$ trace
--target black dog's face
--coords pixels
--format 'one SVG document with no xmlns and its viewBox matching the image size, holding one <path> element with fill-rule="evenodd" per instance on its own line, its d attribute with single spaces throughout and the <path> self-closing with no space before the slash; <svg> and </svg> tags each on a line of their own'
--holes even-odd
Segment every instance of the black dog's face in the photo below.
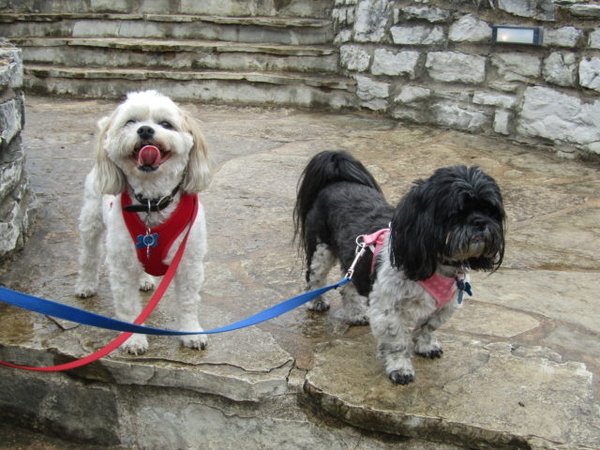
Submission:
<svg viewBox="0 0 600 450">
<path fill-rule="evenodd" d="M 504 253 L 504 224 L 505 216 L 500 189 L 491 177 L 476 167 L 455 166 L 448 168 L 439 169 L 427 180 L 419 181 L 401 201 L 396 210 L 392 221 L 391 250 L 392 264 L 403 270 L 408 278 L 415 280 L 424 280 L 432 275 L 439 264 L 463 265 L 474 270 L 495 270 L 500 266 Z"/>
</svg>

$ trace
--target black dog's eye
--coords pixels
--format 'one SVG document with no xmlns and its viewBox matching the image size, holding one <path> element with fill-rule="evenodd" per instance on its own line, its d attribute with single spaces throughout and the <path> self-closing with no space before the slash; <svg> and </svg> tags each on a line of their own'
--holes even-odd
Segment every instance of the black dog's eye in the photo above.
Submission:
<svg viewBox="0 0 600 450">
<path fill-rule="evenodd" d="M 158 123 L 164 128 L 170 130 L 174 129 L 173 125 L 170 122 L 166 121 L 162 121 Z"/>
</svg>

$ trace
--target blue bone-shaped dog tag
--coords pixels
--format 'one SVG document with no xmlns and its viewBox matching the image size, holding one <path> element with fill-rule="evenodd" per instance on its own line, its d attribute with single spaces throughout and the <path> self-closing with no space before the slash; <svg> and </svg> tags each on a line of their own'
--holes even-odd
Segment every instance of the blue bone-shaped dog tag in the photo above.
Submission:
<svg viewBox="0 0 600 450">
<path fill-rule="evenodd" d="M 159 237 L 158 233 L 148 233 L 145 235 L 138 235 L 137 238 L 136 248 L 139 249 L 146 247 L 147 251 L 147 259 L 150 255 L 150 249 L 154 247 L 158 246 L 158 237 Z"/>
</svg>

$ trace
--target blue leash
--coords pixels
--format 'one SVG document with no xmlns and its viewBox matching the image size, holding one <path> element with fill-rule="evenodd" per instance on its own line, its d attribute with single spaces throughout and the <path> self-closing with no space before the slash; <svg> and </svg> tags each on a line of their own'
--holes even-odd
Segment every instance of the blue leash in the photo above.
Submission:
<svg viewBox="0 0 600 450">
<path fill-rule="evenodd" d="M 351 278 L 347 276 L 335 284 L 304 293 L 284 301 L 245 319 L 226 326 L 206 331 L 178 331 L 142 326 L 114 319 L 74 307 L 0 287 L 0 301 L 28 310 L 49 316 L 71 321 L 77 323 L 111 330 L 151 335 L 163 335 L 168 336 L 224 333 L 258 324 L 276 317 L 294 309 L 321 295 L 330 290 L 335 289 L 349 282 Z"/>
</svg>

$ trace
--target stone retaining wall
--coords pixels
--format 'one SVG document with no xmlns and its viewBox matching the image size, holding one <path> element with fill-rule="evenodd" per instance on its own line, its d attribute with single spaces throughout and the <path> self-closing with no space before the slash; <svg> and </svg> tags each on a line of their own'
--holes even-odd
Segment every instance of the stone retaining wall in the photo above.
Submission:
<svg viewBox="0 0 600 450">
<path fill-rule="evenodd" d="M 397 119 L 504 137 L 532 144 L 551 145 L 563 156 L 600 156 L 600 3 L 593 1 L 555 0 L 336 0 L 333 15 L 342 71 L 356 79 L 360 106 L 385 113 Z M 493 25 L 542 27 L 544 35 L 542 46 L 516 44 L 492 44 Z"/>
<path fill-rule="evenodd" d="M 29 212 L 32 196 L 24 169 L 25 156 L 22 144 L 21 133 L 24 123 L 24 96 L 21 89 L 23 68 L 21 51 L 5 41 L 0 41 L 0 260 L 23 246 L 25 237 L 29 227 Z"/>
</svg>

